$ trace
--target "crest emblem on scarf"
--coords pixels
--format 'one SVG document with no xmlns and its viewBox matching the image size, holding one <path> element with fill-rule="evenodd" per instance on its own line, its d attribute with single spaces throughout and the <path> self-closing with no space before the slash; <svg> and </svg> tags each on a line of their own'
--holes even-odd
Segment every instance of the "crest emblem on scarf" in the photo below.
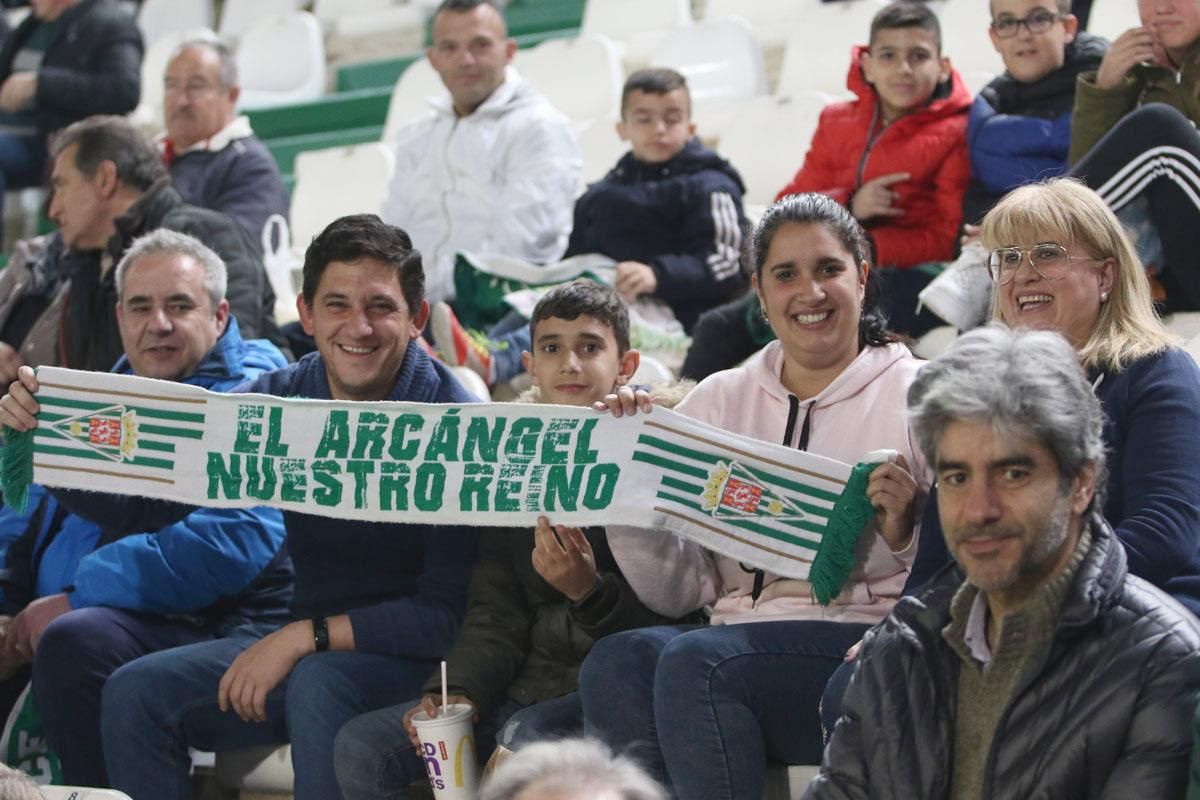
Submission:
<svg viewBox="0 0 1200 800">
<path fill-rule="evenodd" d="M 137 439 L 137 423 L 136 412 L 121 405 L 114 405 L 58 421 L 51 426 L 51 430 L 65 438 L 88 447 L 106 458 L 116 462 L 131 460 Z"/>
<path fill-rule="evenodd" d="M 702 495 L 701 507 L 715 518 L 741 516 L 804 519 L 806 515 L 790 501 L 774 492 L 752 474 L 750 470 L 735 461 L 717 462 L 710 471 Z"/>
</svg>

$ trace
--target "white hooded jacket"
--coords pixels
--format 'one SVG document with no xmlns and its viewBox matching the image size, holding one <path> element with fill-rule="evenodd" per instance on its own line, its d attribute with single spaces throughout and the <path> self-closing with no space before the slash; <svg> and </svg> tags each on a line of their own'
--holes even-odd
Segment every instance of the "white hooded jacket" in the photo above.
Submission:
<svg viewBox="0 0 1200 800">
<path fill-rule="evenodd" d="M 582 162 L 569 120 L 556 110 L 509 66 L 504 81 L 470 116 L 458 117 L 448 92 L 432 100 L 432 115 L 405 127 L 399 132 L 394 175 L 382 211 L 382 219 L 407 231 L 423 257 L 429 301 L 453 299 L 453 261 L 455 252 L 468 251 L 478 255 L 505 255 L 541 265 L 558 259 L 566 248 Z"/>
<path fill-rule="evenodd" d="M 809 430 L 807 451 L 853 464 L 873 449 L 894 449 L 905 457 L 919 486 L 917 519 L 933 478 L 907 424 L 906 393 L 921 364 L 902 344 L 865 348 L 827 388 L 811 399 L 800 400 L 791 436 L 784 442 L 790 409 L 790 394 L 780 381 L 784 355 L 780 344 L 774 341 L 740 367 L 711 375 L 692 390 L 674 410 L 729 431 L 778 444 L 797 446 L 806 416 Z M 815 602 L 808 582 L 765 573 L 761 596 L 753 600 L 754 573 L 737 562 L 670 534 L 609 525 L 608 539 L 619 566 L 643 603 L 657 613 L 677 617 L 707 605 L 713 608 L 712 624 L 723 624 L 775 620 L 823 620 L 873 624 L 884 618 L 899 598 L 916 551 L 918 531 L 903 551 L 893 552 L 872 523 L 861 534 L 855 564 L 841 593 L 825 608 Z"/>
</svg>

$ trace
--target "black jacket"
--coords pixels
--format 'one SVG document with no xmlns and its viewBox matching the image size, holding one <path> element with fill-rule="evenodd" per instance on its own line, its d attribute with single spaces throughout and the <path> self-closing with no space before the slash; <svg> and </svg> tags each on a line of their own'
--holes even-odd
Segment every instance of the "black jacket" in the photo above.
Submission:
<svg viewBox="0 0 1200 800">
<path fill-rule="evenodd" d="M 1191 723 L 1200 693 L 1200 624 L 1183 607 L 1139 578 L 1127 575 L 1124 550 L 1102 518 L 1091 516 L 1092 545 L 1068 589 L 1050 650 L 1023 678 L 1001 718 L 987 763 L 984 800 L 1169 800 L 1184 796 L 1192 742 Z M 950 619 L 950 603 L 963 578 L 956 567 L 947 567 L 920 596 L 903 598 L 886 620 L 868 632 L 819 776 L 807 788 L 805 799 L 942 800 L 950 795 L 960 659 L 940 633 Z"/>
<path fill-rule="evenodd" d="M 654 295 L 670 306 L 679 320 L 689 331 L 701 312 L 733 298 L 748 282 L 740 266 L 741 239 L 747 225 L 742 206 L 743 184 L 733 166 L 693 138 L 674 158 L 659 164 L 640 162 L 629 152 L 605 178 L 591 185 L 575 205 L 574 224 L 565 256 L 600 253 L 619 261 L 637 261 L 650 265 L 659 283 Z"/>
<path fill-rule="evenodd" d="M 572 603 L 538 574 L 531 562 L 536 538 L 533 529 L 499 529 L 483 533 L 480 540 L 480 557 L 472 576 L 462 633 L 446 658 L 449 691 L 470 696 L 484 716 L 490 716 L 509 697 L 524 706 L 551 699 L 576 691 L 580 666 L 595 641 L 609 634 L 635 628 L 681 622 L 656 614 L 644 606 L 621 574 L 609 548 L 603 527 L 592 527 L 584 531 L 594 555 L 600 579 L 596 589 L 578 605 Z M 433 675 L 425 686 L 425 693 L 440 693 L 440 675 Z M 698 614 L 681 621 L 703 623 L 703 617 Z"/>
<path fill-rule="evenodd" d="M 45 136 L 74 122 L 96 114 L 126 114 L 138 105 L 140 90 L 140 68 L 143 55 L 143 43 L 133 15 L 116 0 L 84 0 L 61 14 L 56 33 L 45 53 L 37 74 L 37 89 L 32 110 L 39 130 Z M 11 74 L 14 58 L 37 25 L 44 24 L 31 14 L 4 41 L 0 49 L 0 83 Z"/>
<path fill-rule="evenodd" d="M 225 262 L 228 276 L 226 297 L 245 339 L 267 338 L 279 345 L 280 339 L 273 315 L 274 297 L 262 263 L 246 232 L 225 215 L 186 204 L 165 178 L 144 193 L 126 213 L 115 220 L 117 232 L 109 241 L 105 252 L 69 253 L 67 270 L 71 283 L 64 318 L 61 366 L 84 370 L 108 371 L 123 353 L 115 313 L 116 293 L 114 269 L 108 269 L 101 278 L 100 259 L 110 257 L 114 265 L 137 237 L 157 229 L 164 228 L 194 236 L 216 252 Z"/>
</svg>

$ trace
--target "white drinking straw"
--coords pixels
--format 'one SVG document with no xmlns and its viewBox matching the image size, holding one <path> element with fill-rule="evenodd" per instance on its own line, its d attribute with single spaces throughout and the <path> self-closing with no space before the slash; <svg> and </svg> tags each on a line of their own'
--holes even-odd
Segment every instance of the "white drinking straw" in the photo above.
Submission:
<svg viewBox="0 0 1200 800">
<path fill-rule="evenodd" d="M 442 699 L 442 710 L 444 712 L 448 704 L 447 677 L 447 665 L 445 660 L 441 660 L 441 667 Z"/>
</svg>

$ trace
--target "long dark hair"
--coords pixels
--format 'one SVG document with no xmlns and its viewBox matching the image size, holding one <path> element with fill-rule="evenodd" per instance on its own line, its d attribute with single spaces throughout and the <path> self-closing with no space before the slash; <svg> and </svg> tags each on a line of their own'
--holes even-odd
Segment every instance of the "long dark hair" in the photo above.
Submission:
<svg viewBox="0 0 1200 800">
<path fill-rule="evenodd" d="M 870 265 L 874 263 L 873 246 L 864 229 L 847 208 L 826 195 L 815 193 L 786 195 L 766 210 L 749 239 L 750 256 L 749 260 L 760 285 L 767 253 L 775 235 L 783 226 L 791 224 L 820 224 L 836 237 L 861 271 L 864 262 Z M 866 346 L 881 347 L 897 341 L 896 337 L 887 330 L 887 319 L 879 306 L 880 290 L 876 275 L 868 274 L 859 324 L 859 350 Z"/>
</svg>

